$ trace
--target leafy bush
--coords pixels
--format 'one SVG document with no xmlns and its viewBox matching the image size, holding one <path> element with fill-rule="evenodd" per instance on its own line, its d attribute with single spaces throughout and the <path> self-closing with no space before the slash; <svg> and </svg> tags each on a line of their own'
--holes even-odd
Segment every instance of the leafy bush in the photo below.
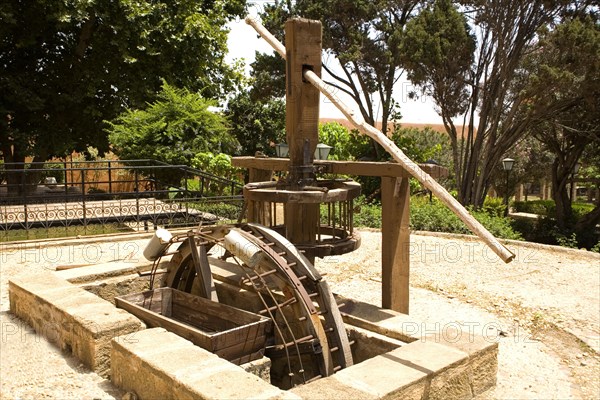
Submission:
<svg viewBox="0 0 600 400">
<path fill-rule="evenodd" d="M 240 215 L 242 208 L 243 203 L 239 202 L 234 203 L 214 202 L 197 202 L 190 205 L 194 208 L 200 210 L 204 212 L 216 215 L 219 218 L 228 220 L 237 221 Z"/>
<path fill-rule="evenodd" d="M 417 163 L 422 163 L 432 158 L 442 165 L 450 168 L 452 164 L 452 157 L 450 140 L 447 134 L 438 132 L 429 127 L 421 129 L 415 128 L 404 128 L 400 127 L 393 132 L 391 139 L 407 156 Z"/>
<path fill-rule="evenodd" d="M 412 230 L 417 230 L 466 234 L 472 233 L 457 216 L 438 200 L 434 198 L 430 204 L 428 197 L 418 196 L 411 197 L 410 218 L 410 225 Z M 471 214 L 490 231 L 494 235 L 501 238 L 521 240 L 522 236 L 512 228 L 511 219 L 495 215 L 491 215 L 485 211 L 476 211 Z M 355 209 L 354 222 L 355 226 L 360 226 L 374 228 L 381 228 L 381 207 L 380 203 L 364 204 L 364 196 L 357 203 Z"/>
<path fill-rule="evenodd" d="M 528 213 L 542 215 L 549 215 L 553 213 L 555 209 L 555 204 L 553 200 L 536 200 L 534 201 L 528 201 L 526 202 L 522 201 L 518 201 L 513 203 L 513 207 L 516 212 Z"/>
<path fill-rule="evenodd" d="M 472 233 L 457 216 L 437 199 L 433 199 L 430 203 L 428 198 L 413 196 L 411 199 L 411 229 L 419 230 L 466 234 Z M 485 211 L 471 211 L 471 214 L 495 236 L 500 238 L 522 240 L 521 235 L 512 228 L 511 219 L 492 215 Z"/>
<path fill-rule="evenodd" d="M 365 202 L 365 198 L 361 196 L 356 203 L 355 209 L 354 220 L 354 225 L 358 226 L 381 229 L 382 212 L 380 203 L 376 202 L 370 204 Z"/>
<path fill-rule="evenodd" d="M 506 239 L 523 240 L 522 234 L 515 230 L 512 224 L 513 223 L 512 219 L 499 216 L 492 216 L 486 212 L 476 211 L 471 211 L 471 214 L 496 237 Z"/>
<path fill-rule="evenodd" d="M 501 198 L 493 198 L 488 196 L 485 200 L 483 206 L 481 210 L 482 211 L 493 217 L 503 217 L 506 209 L 506 205 L 503 202 Z"/>
<path fill-rule="evenodd" d="M 336 160 L 355 160 L 368 155 L 372 148 L 369 137 L 361 134 L 357 131 L 348 129 L 339 123 L 335 122 L 328 122 L 330 123 L 319 124 L 319 142 L 326 144 L 333 147 L 329 155 L 329 159 Z"/>
<path fill-rule="evenodd" d="M 206 99 L 200 95 L 187 89 L 179 89 L 164 82 L 161 90 L 157 95 L 156 100 L 140 110 L 128 110 L 112 121 L 107 121 L 106 131 L 115 152 L 121 159 L 154 159 L 174 165 L 189 165 L 193 157 L 202 152 L 215 151 L 233 151 L 237 146 L 237 141 L 230 132 L 226 118 L 221 114 L 213 112 L 211 108 L 217 105 L 214 101 Z M 183 177 L 183 171 L 172 169 L 165 171 L 148 171 L 148 174 L 155 173 L 157 179 L 165 185 L 178 185 Z"/>
<path fill-rule="evenodd" d="M 240 184 L 244 182 L 240 178 L 243 174 L 243 170 L 232 166 L 231 158 L 229 155 L 221 153 L 215 154 L 208 152 L 199 153 L 192 159 L 192 166 L 214 175 L 230 180 L 236 181 Z M 223 195 L 229 187 L 227 183 L 218 182 L 209 180 L 205 182 L 204 195 L 210 194 Z M 193 189 L 188 185 L 188 189 L 199 191 L 200 189 L 200 184 L 195 180 L 195 185 Z"/>
<path fill-rule="evenodd" d="M 594 209 L 594 205 L 590 203 L 586 203 L 576 202 L 572 204 L 572 208 L 573 216 L 577 219 L 581 218 L 581 217 L 590 212 Z"/>
</svg>

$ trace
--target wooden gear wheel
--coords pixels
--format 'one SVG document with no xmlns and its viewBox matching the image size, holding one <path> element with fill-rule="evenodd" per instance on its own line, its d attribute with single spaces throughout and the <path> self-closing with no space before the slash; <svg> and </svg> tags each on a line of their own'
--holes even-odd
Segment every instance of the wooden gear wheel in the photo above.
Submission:
<svg viewBox="0 0 600 400">
<path fill-rule="evenodd" d="M 265 352 L 272 362 L 271 376 L 273 384 L 285 389 L 330 375 L 341 369 L 353 365 L 350 345 L 339 310 L 327 283 L 310 262 L 299 250 L 280 234 L 259 224 L 249 223 L 235 226 L 229 225 L 204 227 L 178 239 L 183 241 L 169 263 L 167 272 L 164 276 L 163 285 L 216 300 L 249 311 L 256 312 L 271 318 L 274 327 Z M 222 257 L 213 257 L 208 252 L 215 246 L 225 247 L 225 236 L 233 231 L 256 247 L 259 262 L 251 266 L 227 250 Z M 238 290 L 253 296 L 255 301 L 249 301 L 239 298 L 223 296 L 217 300 L 215 285 L 211 282 L 216 269 L 237 272 Z"/>
</svg>

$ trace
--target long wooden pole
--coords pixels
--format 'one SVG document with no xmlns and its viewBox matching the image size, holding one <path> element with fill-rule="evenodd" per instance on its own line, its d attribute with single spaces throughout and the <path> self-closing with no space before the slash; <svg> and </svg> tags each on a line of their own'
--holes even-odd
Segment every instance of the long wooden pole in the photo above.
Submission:
<svg viewBox="0 0 600 400">
<path fill-rule="evenodd" d="M 344 104 L 342 100 L 335 95 L 335 89 L 328 85 L 310 70 L 305 70 L 303 74 L 304 78 L 320 90 L 352 123 L 356 128 L 376 141 L 406 170 L 437 197 L 459 217 L 470 229 L 474 233 L 488 245 L 503 261 L 507 263 L 513 260 L 515 256 L 510 250 L 503 245 L 482 225 L 452 196 L 428 174 L 409 158 L 382 132 L 366 122 L 361 116 L 357 117 L 354 111 Z M 246 17 L 246 23 L 252 26 L 257 32 L 262 37 L 285 59 L 286 55 L 285 48 L 262 24 L 252 17 Z"/>
</svg>

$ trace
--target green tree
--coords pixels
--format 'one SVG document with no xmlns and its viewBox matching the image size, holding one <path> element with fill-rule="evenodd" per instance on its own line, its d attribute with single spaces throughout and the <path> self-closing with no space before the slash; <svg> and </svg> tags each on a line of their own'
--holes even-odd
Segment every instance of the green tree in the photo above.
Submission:
<svg viewBox="0 0 600 400">
<path fill-rule="evenodd" d="M 285 102 L 280 99 L 267 98 L 266 100 L 253 100 L 249 91 L 243 91 L 229 101 L 225 113 L 230 122 L 232 132 L 240 143 L 239 154 L 244 155 L 254 155 L 258 150 L 269 156 L 275 155 L 274 144 L 279 143 L 285 140 Z"/>
<path fill-rule="evenodd" d="M 520 68 L 522 60 L 536 40 L 538 31 L 568 10 L 569 1 L 523 0 L 500 0 L 492 2 L 480 0 L 460 1 L 460 11 L 448 0 L 437 0 L 429 8 L 408 24 L 402 47 L 406 58 L 411 62 L 406 66 L 412 80 L 433 98 L 452 142 L 455 174 L 457 179 L 459 200 L 464 204 L 482 206 L 493 175 L 505 154 L 523 137 L 531 126 L 536 123 L 532 116 L 522 112 L 522 106 L 530 102 L 530 98 L 522 91 L 527 72 Z M 460 130 L 453 121 L 453 117 L 462 117 L 463 126 Z"/>
<path fill-rule="evenodd" d="M 194 157 L 200 152 L 232 152 L 238 146 L 231 134 L 224 116 L 208 109 L 216 103 L 186 89 L 178 89 L 163 82 L 162 89 L 153 103 L 149 103 L 145 109 L 128 110 L 113 121 L 107 121 L 108 127 L 109 139 L 115 153 L 122 159 L 154 159 L 172 164 L 189 165 Z"/>
<path fill-rule="evenodd" d="M 596 155 L 600 144 L 600 24 L 592 15 L 580 15 L 568 18 L 555 28 L 543 32 L 539 44 L 523 64 L 530 72 L 524 92 L 529 101 L 524 107 L 527 113 L 535 118 L 535 124 L 529 129 L 546 147 L 555 156 L 551 168 L 553 196 L 556 204 L 556 217 L 559 228 L 563 230 L 573 229 L 578 232 L 592 232 L 600 219 L 600 204 L 576 222 L 573 220 L 572 203 L 568 188 L 575 165 L 584 154 L 592 161 Z"/>
<path fill-rule="evenodd" d="M 543 179 L 548 180 L 552 177 L 550 171 L 553 160 L 553 156 L 547 149 L 544 144 L 532 136 L 527 136 L 522 140 L 518 142 L 505 156 L 516 160 L 509 175 L 508 187 L 506 181 L 506 173 L 500 164 L 492 173 L 491 179 L 493 185 L 501 199 L 508 193 L 509 197 L 515 194 L 515 190 L 519 184 L 540 182 Z"/>
<path fill-rule="evenodd" d="M 6 0 L 0 4 L 0 149 L 4 162 L 22 162 L 27 155 L 42 161 L 54 156 L 62 156 L 74 150 L 81 151 L 91 145 L 105 151 L 108 145 L 102 121 L 112 119 L 128 107 L 140 108 L 160 89 L 162 77 L 176 86 L 200 90 L 209 98 L 218 98 L 235 84 L 238 73 L 223 62 L 226 51 L 227 30 L 226 23 L 244 12 L 244 0 L 220 1 L 171 0 L 167 1 L 140 0 L 136 1 L 32 0 L 28 1 Z"/>
<path fill-rule="evenodd" d="M 390 121 L 399 116 L 394 114 L 397 104 L 393 99 L 393 88 L 403 71 L 399 44 L 403 35 L 404 26 L 415 14 L 424 1 L 418 0 L 389 1 L 385 0 L 366 1 L 346 0 L 321 1 L 317 0 L 299 0 L 293 3 L 289 1 L 278 1 L 266 7 L 262 17 L 266 27 L 282 41 L 284 23 L 290 17 L 294 15 L 321 20 L 323 24 L 323 47 L 326 57 L 323 65 L 325 81 L 341 92 L 345 93 L 355 100 L 364 119 L 374 126 L 381 112 L 382 130 L 386 133 Z M 273 89 L 273 77 L 281 77 L 284 72 L 283 63 L 274 56 L 261 56 L 253 66 L 258 78 L 256 92 L 265 95 L 284 93 L 283 79 L 276 79 L 277 89 Z M 383 156 L 380 147 L 373 142 L 373 148 L 377 158 Z"/>
<path fill-rule="evenodd" d="M 370 145 L 369 138 L 355 130 L 350 130 L 339 123 L 335 122 L 328 122 L 330 123 L 319 124 L 319 141 L 332 147 L 329 158 L 333 160 L 356 160 L 361 158 L 367 156 L 370 150 Z"/>
<path fill-rule="evenodd" d="M 243 178 L 244 170 L 233 166 L 231 156 L 223 153 L 202 152 L 197 154 L 191 161 L 192 166 L 217 176 L 242 183 L 241 176 Z M 214 194 L 219 196 L 223 195 L 225 191 L 229 186 L 229 182 L 225 182 L 208 180 L 206 184 L 208 190 L 204 194 Z M 188 183 L 188 187 L 192 186 L 190 181 Z"/>
<path fill-rule="evenodd" d="M 450 141 L 447 134 L 438 132 L 429 127 L 421 129 L 415 128 L 405 128 L 399 127 L 392 135 L 392 139 L 400 149 L 415 162 L 419 163 L 423 163 L 429 160 L 434 160 L 439 164 L 447 168 L 451 168 L 452 164 L 452 156 L 450 150 Z"/>
</svg>

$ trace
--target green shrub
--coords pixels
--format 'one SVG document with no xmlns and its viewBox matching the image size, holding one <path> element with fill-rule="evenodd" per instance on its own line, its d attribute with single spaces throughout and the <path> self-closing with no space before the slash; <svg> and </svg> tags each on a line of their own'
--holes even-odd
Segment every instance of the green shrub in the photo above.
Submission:
<svg viewBox="0 0 600 400">
<path fill-rule="evenodd" d="M 450 210 L 438 200 L 434 198 L 430 204 L 428 196 L 411 196 L 410 219 L 410 225 L 413 230 L 467 234 L 471 233 L 461 220 Z M 521 240 L 522 236 L 512 228 L 511 219 L 495 215 L 490 215 L 490 211 L 476 211 L 471 214 L 488 229 L 494 235 L 501 238 Z M 381 206 L 379 203 L 365 204 L 363 197 L 356 204 L 354 218 L 354 225 L 360 227 L 381 228 Z M 494 210 L 493 204 L 489 206 Z"/>
<path fill-rule="evenodd" d="M 499 216 L 492 216 L 486 212 L 476 211 L 472 211 L 471 214 L 496 237 L 506 239 L 523 240 L 522 234 L 515 230 L 512 224 L 513 223 L 512 219 Z"/>
<path fill-rule="evenodd" d="M 369 204 L 364 203 L 364 196 L 362 199 L 359 199 L 358 204 L 355 208 L 355 212 L 354 217 L 354 225 L 359 226 L 380 229 L 381 227 L 382 214 L 381 206 L 378 202 Z M 361 204 L 360 200 L 363 201 Z"/>
<path fill-rule="evenodd" d="M 594 205 L 590 203 L 575 202 L 573 203 L 572 204 L 572 210 L 574 218 L 578 220 L 579 219 L 586 214 L 590 212 L 594 209 Z"/>
<path fill-rule="evenodd" d="M 482 211 L 493 217 L 503 217 L 507 206 L 503 203 L 502 199 L 498 197 L 499 198 L 486 197 L 481 211 Z"/>
<path fill-rule="evenodd" d="M 415 196 L 411 198 L 411 229 L 418 230 L 466 234 L 471 234 L 471 232 L 461 220 L 449 209 L 438 200 L 434 198 L 431 203 L 427 198 Z M 471 211 L 472 215 L 495 236 L 500 238 L 509 239 L 522 240 L 522 236 L 512 228 L 511 219 L 495 215 L 491 215 L 486 211 Z"/>
</svg>

